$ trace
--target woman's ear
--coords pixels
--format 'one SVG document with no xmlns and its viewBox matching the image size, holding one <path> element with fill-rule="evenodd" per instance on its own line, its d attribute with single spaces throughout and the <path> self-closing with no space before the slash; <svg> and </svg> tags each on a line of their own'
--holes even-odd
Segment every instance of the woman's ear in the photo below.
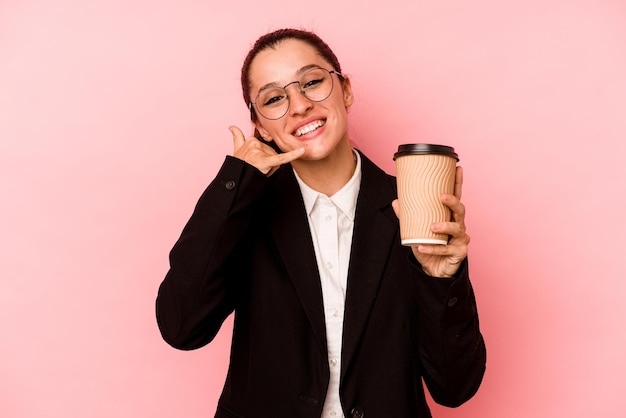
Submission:
<svg viewBox="0 0 626 418">
<path fill-rule="evenodd" d="M 269 132 L 262 127 L 259 122 L 255 122 L 255 133 L 259 135 L 262 138 L 258 138 L 267 141 L 265 142 L 269 142 L 274 141 L 269 133 Z"/>
<path fill-rule="evenodd" d="M 350 81 L 349 77 L 345 76 L 342 82 L 343 94 L 344 104 L 346 108 L 350 107 L 353 104 L 354 98 L 351 85 L 351 81 Z"/>
<path fill-rule="evenodd" d="M 267 145 L 273 149 L 279 154 L 282 153 L 276 142 L 272 139 L 266 130 L 264 136 L 260 131 L 256 124 L 255 127 L 254 135 L 258 140 Z"/>
</svg>

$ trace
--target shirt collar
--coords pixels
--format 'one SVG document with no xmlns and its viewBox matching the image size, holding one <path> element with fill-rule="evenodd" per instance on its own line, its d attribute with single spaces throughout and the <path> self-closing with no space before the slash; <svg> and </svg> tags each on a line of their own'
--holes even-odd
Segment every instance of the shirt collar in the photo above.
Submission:
<svg viewBox="0 0 626 418">
<path fill-rule="evenodd" d="M 356 167 L 352 177 L 340 190 L 328 198 L 353 222 L 356 210 L 356 202 L 360 188 L 361 174 L 361 159 L 359 153 L 353 150 L 353 154 L 356 161 Z M 316 191 L 307 185 L 302 180 L 294 170 L 294 173 L 300 187 L 307 215 L 310 215 L 318 198 L 325 195 Z"/>
</svg>

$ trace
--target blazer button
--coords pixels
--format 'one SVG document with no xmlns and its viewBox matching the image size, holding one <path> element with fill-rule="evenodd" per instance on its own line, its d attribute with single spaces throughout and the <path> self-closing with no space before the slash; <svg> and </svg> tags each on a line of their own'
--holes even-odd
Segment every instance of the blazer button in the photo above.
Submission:
<svg viewBox="0 0 626 418">
<path fill-rule="evenodd" d="M 232 191 L 234 188 L 235 190 L 236 182 L 232 180 L 228 180 L 224 185 L 227 191 Z"/>
<path fill-rule="evenodd" d="M 450 307 L 454 306 L 457 302 L 457 297 L 453 297 L 449 299 L 447 304 L 448 304 L 449 308 Z"/>
<path fill-rule="evenodd" d="M 354 418 L 364 418 L 364 411 L 362 406 L 355 406 L 351 411 L 351 417 Z"/>
</svg>

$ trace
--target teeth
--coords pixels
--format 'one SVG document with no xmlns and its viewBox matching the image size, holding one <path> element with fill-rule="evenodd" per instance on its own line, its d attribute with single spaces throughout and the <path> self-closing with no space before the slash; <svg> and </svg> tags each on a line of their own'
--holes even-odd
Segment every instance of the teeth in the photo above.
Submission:
<svg viewBox="0 0 626 418">
<path fill-rule="evenodd" d="M 325 121 L 319 120 L 314 122 L 313 122 L 302 127 L 297 130 L 294 134 L 297 137 L 299 137 L 306 134 L 311 132 L 324 125 Z"/>
</svg>

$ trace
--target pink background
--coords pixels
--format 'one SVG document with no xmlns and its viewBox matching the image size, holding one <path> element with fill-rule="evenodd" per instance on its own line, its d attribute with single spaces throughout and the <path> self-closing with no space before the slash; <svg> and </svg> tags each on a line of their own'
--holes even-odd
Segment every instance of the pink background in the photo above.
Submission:
<svg viewBox="0 0 626 418">
<path fill-rule="evenodd" d="M 459 409 L 433 408 L 436 418 L 626 417 L 626 283 L 624 279 L 626 111 L 626 3 L 622 0 L 424 0 L 375 2 L 370 0 L 295 2 L 291 1 L 97 0 L 2 0 L 0 7 L 0 197 L 0 416 L 15 418 L 68 417 L 207 417 L 213 414 L 226 371 L 231 325 L 228 321 L 214 343 L 196 352 L 175 351 L 161 340 L 154 318 L 154 297 L 168 266 L 167 256 L 199 196 L 233 146 L 227 126 L 234 123 L 251 133 L 238 79 L 241 62 L 253 39 L 268 30 L 290 25 L 316 30 L 335 50 L 351 79 L 357 99 L 350 113 L 354 143 L 387 171 L 394 173 L 392 154 L 399 143 L 419 141 L 451 144 L 458 150 L 465 170 L 464 200 L 468 209 L 471 269 L 488 350 L 488 370 L 478 395 Z"/>
</svg>

